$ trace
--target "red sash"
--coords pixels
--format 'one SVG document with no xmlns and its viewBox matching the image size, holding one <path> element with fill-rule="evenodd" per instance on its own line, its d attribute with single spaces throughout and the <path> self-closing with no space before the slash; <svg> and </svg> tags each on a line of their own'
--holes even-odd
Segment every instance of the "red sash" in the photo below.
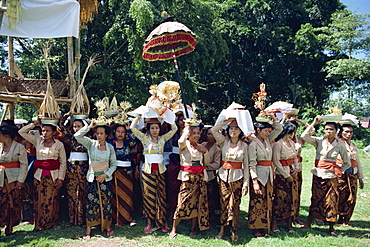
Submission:
<svg viewBox="0 0 370 247">
<path fill-rule="evenodd" d="M 225 161 L 221 161 L 222 167 L 224 169 L 242 169 L 242 162 Z"/>
<path fill-rule="evenodd" d="M 202 172 L 207 168 L 204 166 L 181 166 L 181 170 L 187 172 L 191 174 L 198 174 Z"/>
<path fill-rule="evenodd" d="M 159 168 L 158 163 L 151 163 L 151 171 L 159 171 Z"/>
<path fill-rule="evenodd" d="M 45 170 L 58 170 L 60 168 L 60 164 L 59 160 L 50 159 L 44 160 L 38 160 L 36 159 L 33 164 L 36 171 L 37 167 L 38 168 Z"/>
<path fill-rule="evenodd" d="M 331 161 L 327 161 L 315 159 L 315 167 L 328 170 L 334 173 L 336 176 L 341 177 L 342 175 L 342 173 L 340 167 L 335 163 L 337 162 Z"/>
<path fill-rule="evenodd" d="M 351 164 L 351 168 L 356 168 L 357 167 L 357 163 L 356 160 L 352 159 L 350 159 Z M 343 160 L 339 158 L 338 158 L 336 162 L 338 164 L 344 164 Z"/>
<path fill-rule="evenodd" d="M 268 160 L 260 160 L 262 161 L 257 161 L 257 165 L 260 166 L 272 166 L 272 161 Z"/>
<path fill-rule="evenodd" d="M 1 162 L 0 165 L 0 169 L 16 168 L 20 168 L 20 162 L 18 161 L 14 161 L 10 162 Z"/>
<path fill-rule="evenodd" d="M 302 156 L 298 155 L 297 156 L 298 162 L 302 162 L 303 158 L 302 160 Z"/>
<path fill-rule="evenodd" d="M 290 166 L 294 164 L 294 160 L 292 157 L 291 159 L 279 160 L 283 167 L 284 166 Z"/>
</svg>

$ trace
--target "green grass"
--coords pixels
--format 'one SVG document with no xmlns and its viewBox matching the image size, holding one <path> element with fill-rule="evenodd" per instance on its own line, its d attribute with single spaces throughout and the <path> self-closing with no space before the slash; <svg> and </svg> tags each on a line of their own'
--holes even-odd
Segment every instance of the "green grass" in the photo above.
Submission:
<svg viewBox="0 0 370 247">
<path fill-rule="evenodd" d="M 114 237 L 107 238 L 100 230 L 93 230 L 93 239 L 85 241 L 78 239 L 84 234 L 84 229 L 80 227 L 74 226 L 69 228 L 65 227 L 58 231 L 50 230 L 46 230 L 38 232 L 32 232 L 33 225 L 19 226 L 15 227 L 15 235 L 7 237 L 2 233 L 0 240 L 0 246 L 37 246 L 41 247 L 52 246 L 106 246 L 211 246 L 282 246 L 287 247 L 292 246 L 296 247 L 317 246 L 370 246 L 370 186 L 369 182 L 370 172 L 370 158 L 360 151 L 365 177 L 365 189 L 358 191 L 358 198 L 356 208 L 351 223 L 354 227 L 335 227 L 339 237 L 335 238 L 328 236 L 328 226 L 320 226 L 313 224 L 311 229 L 296 229 L 296 233 L 290 234 L 283 230 L 280 234 L 271 234 L 270 238 L 257 239 L 253 238 L 251 230 L 247 229 L 247 224 L 248 196 L 242 199 L 240 221 L 239 240 L 238 244 L 232 244 L 228 237 L 218 241 L 212 238 L 219 232 L 217 227 L 199 234 L 196 238 L 193 239 L 187 236 L 189 232 L 189 226 L 186 221 L 181 222 L 178 231 L 178 237 L 174 240 L 168 240 L 168 234 L 158 231 L 150 235 L 143 233 L 143 228 L 145 225 L 145 220 L 135 215 L 139 225 L 132 228 L 125 226 L 115 229 Z M 305 222 L 308 214 L 308 208 L 310 203 L 311 175 L 309 171 L 312 166 L 314 158 L 314 148 L 307 144 L 303 150 L 303 167 L 304 179 L 301 204 L 301 213 L 300 220 Z M 63 225 L 68 222 L 62 222 Z"/>
</svg>

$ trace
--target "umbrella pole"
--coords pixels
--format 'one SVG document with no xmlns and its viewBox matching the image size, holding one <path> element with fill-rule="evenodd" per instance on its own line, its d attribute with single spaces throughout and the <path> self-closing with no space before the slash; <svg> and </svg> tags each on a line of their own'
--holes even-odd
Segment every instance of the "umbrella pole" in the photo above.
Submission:
<svg viewBox="0 0 370 247">
<path fill-rule="evenodd" d="M 180 86 L 181 92 L 182 102 L 184 106 L 185 114 L 185 118 L 189 118 L 189 116 L 188 112 L 185 98 L 184 93 L 183 84 L 182 86 L 181 78 L 180 74 L 176 57 L 174 49 L 172 49 L 174 65 L 177 73 L 178 81 Z"/>
</svg>

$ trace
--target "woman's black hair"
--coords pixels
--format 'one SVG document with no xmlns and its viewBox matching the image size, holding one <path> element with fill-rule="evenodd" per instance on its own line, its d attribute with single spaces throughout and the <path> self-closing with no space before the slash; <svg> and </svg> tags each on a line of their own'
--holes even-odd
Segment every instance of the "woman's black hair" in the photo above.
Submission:
<svg viewBox="0 0 370 247">
<path fill-rule="evenodd" d="M 111 128 L 109 126 L 105 125 L 103 126 L 97 126 L 96 129 L 100 127 L 103 128 L 104 128 L 105 132 L 106 135 L 109 136 L 111 132 Z"/>
<path fill-rule="evenodd" d="M 334 122 L 326 122 L 324 126 L 324 129 L 326 125 L 333 125 L 336 130 L 338 130 L 340 127 L 340 125 Z"/>
<path fill-rule="evenodd" d="M 299 127 L 297 126 L 299 126 L 297 121 L 288 121 L 291 123 L 295 125 L 296 129 Z"/>
<path fill-rule="evenodd" d="M 152 125 L 157 124 L 158 125 L 160 130 L 161 130 L 161 124 L 159 123 L 146 123 L 146 127 L 144 128 L 146 128 L 146 132 L 149 133 L 150 132 L 150 128 Z M 161 136 L 161 133 L 160 134 Z"/>
<path fill-rule="evenodd" d="M 14 120 L 6 119 L 7 120 L 3 120 L 1 124 L 1 125 L 5 125 L 16 126 Z"/>
<path fill-rule="evenodd" d="M 275 140 L 276 141 L 280 140 L 282 138 L 286 135 L 288 134 L 292 134 L 295 131 L 296 127 L 293 123 L 289 122 L 285 122 L 282 124 L 283 130 L 278 136 Z"/>
<path fill-rule="evenodd" d="M 72 124 L 77 121 L 81 122 L 84 126 L 84 123 L 82 119 L 74 119 L 73 123 Z"/>
<path fill-rule="evenodd" d="M 240 140 L 244 137 L 244 133 L 243 132 L 238 125 L 239 130 L 240 128 L 241 133 L 239 134 L 238 139 Z M 228 126 L 226 130 L 226 133 L 229 138 L 231 138 L 229 134 L 229 132 L 230 126 Z"/>
<path fill-rule="evenodd" d="M 126 126 L 121 124 L 116 124 L 113 130 L 113 133 L 116 133 L 116 131 L 119 127 L 123 127 L 125 131 L 126 134 L 127 131 Z"/>
<path fill-rule="evenodd" d="M 254 126 L 256 133 L 258 128 L 259 129 L 261 130 L 267 128 L 272 128 L 274 127 L 270 124 L 266 122 L 256 122 L 255 121 Z"/>
<path fill-rule="evenodd" d="M 178 113 L 177 115 L 176 113 L 175 123 L 177 124 L 179 122 L 179 118 L 181 117 L 185 118 L 183 113 Z"/>
<path fill-rule="evenodd" d="M 207 137 L 208 131 L 209 129 L 210 131 L 211 127 L 206 127 L 202 129 L 201 136 L 201 141 L 203 142 L 207 141 Z"/>
<path fill-rule="evenodd" d="M 52 131 L 57 131 L 57 127 L 53 125 L 49 124 L 43 124 L 42 127 L 46 127 L 47 126 L 51 127 Z"/>
<path fill-rule="evenodd" d="M 8 136 L 12 139 L 14 139 L 18 132 L 18 128 L 14 126 L 10 125 L 4 125 L 0 126 L 0 133 L 4 135 L 10 135 Z"/>
<path fill-rule="evenodd" d="M 127 134 L 127 130 L 125 125 L 121 124 L 117 124 L 114 126 L 113 133 L 115 137 L 116 133 L 116 132 L 119 127 L 123 127 L 123 128 L 125 131 L 125 137 Z"/>
<path fill-rule="evenodd" d="M 341 139 L 342 136 L 343 128 L 348 127 L 348 128 L 352 128 L 353 131 L 354 127 L 352 125 L 348 124 L 344 124 L 340 126 L 340 129 L 338 135 Z"/>
</svg>

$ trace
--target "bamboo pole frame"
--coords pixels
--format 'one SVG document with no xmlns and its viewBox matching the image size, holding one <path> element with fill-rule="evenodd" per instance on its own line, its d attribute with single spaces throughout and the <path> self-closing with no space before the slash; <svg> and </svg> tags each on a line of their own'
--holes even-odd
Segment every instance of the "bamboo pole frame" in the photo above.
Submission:
<svg viewBox="0 0 370 247">
<path fill-rule="evenodd" d="M 8 74 L 9 76 L 14 77 L 14 62 L 15 64 L 14 56 L 13 41 L 14 41 L 13 37 L 8 36 L 8 59 L 9 67 Z M 12 120 L 14 120 L 14 102 L 10 102 L 12 103 L 9 103 L 9 118 Z"/>
<path fill-rule="evenodd" d="M 70 84 L 70 88 L 69 97 L 72 99 L 76 92 L 76 84 L 74 76 L 73 62 L 74 58 L 73 54 L 74 52 L 73 41 L 73 37 L 67 37 L 67 45 L 68 63 L 68 77 Z"/>
</svg>

